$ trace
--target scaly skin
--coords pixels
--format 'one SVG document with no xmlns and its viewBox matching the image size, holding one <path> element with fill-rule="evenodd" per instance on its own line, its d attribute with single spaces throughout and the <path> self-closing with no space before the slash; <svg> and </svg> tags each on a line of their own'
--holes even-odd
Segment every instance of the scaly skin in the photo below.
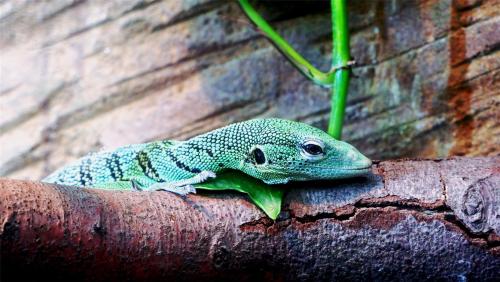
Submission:
<svg viewBox="0 0 500 282">
<path fill-rule="evenodd" d="M 229 169 L 239 170 L 269 184 L 281 184 L 294 181 L 347 178 L 365 174 L 370 170 L 371 161 L 346 142 L 336 140 L 321 130 L 302 123 L 278 119 L 256 119 L 230 125 L 184 141 L 159 141 L 122 147 L 115 150 L 95 153 L 82 158 L 75 163 L 58 170 L 42 181 L 67 185 L 108 188 L 118 187 L 123 188 L 135 187 L 143 189 L 184 186 L 201 182 L 219 172 Z"/>
</svg>

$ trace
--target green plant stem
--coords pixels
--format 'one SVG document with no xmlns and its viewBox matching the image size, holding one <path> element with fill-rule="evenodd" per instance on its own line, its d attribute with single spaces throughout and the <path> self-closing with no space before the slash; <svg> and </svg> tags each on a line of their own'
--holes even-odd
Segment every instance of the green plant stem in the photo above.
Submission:
<svg viewBox="0 0 500 282">
<path fill-rule="evenodd" d="M 333 73 L 329 72 L 325 73 L 317 69 L 302 56 L 284 39 L 270 26 L 250 4 L 247 0 L 239 0 L 240 5 L 246 14 L 252 21 L 268 38 L 287 59 L 300 71 L 307 77 L 316 83 L 322 86 L 331 87 L 333 83 Z"/>
<path fill-rule="evenodd" d="M 328 131 L 330 135 L 337 139 L 341 139 L 342 130 L 346 104 L 349 82 L 350 69 L 340 66 L 347 66 L 350 60 L 349 39 L 347 16 L 347 10 L 345 0 L 331 0 L 332 32 L 333 34 L 332 65 L 335 72 L 332 91 L 331 110 Z"/>
<path fill-rule="evenodd" d="M 311 64 L 302 56 L 284 39 L 268 24 L 250 4 L 248 0 L 239 0 L 240 5 L 246 14 L 252 21 L 268 38 L 293 65 L 307 77 L 317 84 L 323 86 L 332 88 L 331 109 L 328 132 L 332 136 L 337 139 L 341 138 L 347 96 L 349 83 L 350 67 L 349 35 L 348 30 L 346 0 L 331 0 L 332 38 L 332 69 L 328 72 L 322 72 L 316 68 Z"/>
</svg>

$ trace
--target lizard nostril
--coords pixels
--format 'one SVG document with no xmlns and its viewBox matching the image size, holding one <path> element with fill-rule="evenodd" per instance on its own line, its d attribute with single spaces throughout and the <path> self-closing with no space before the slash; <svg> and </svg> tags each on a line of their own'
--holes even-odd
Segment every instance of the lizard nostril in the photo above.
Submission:
<svg viewBox="0 0 500 282">
<path fill-rule="evenodd" d="M 361 155 L 352 150 L 350 150 L 347 154 L 347 158 L 353 161 L 355 161 L 359 159 L 359 155 Z"/>
</svg>

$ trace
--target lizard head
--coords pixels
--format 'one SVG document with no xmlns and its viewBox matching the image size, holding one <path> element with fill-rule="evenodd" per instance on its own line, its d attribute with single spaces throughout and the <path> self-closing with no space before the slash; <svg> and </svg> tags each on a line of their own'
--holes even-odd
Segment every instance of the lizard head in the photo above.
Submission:
<svg viewBox="0 0 500 282">
<path fill-rule="evenodd" d="M 324 179 L 336 179 L 354 177 L 368 173 L 371 169 L 371 161 L 350 144 L 335 139 L 323 131 L 303 123 L 277 119 L 268 119 L 263 125 L 256 140 L 250 148 L 246 158 L 239 167 L 242 171 L 269 184 L 281 184 L 290 181 L 298 181 Z"/>
</svg>

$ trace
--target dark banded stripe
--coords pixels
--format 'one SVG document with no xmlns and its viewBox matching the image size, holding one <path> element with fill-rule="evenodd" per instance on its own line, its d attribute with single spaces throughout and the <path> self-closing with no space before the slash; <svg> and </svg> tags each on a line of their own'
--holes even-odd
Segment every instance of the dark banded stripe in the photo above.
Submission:
<svg viewBox="0 0 500 282">
<path fill-rule="evenodd" d="M 90 169 L 91 161 L 91 159 L 90 158 L 86 158 L 82 164 L 81 164 L 79 172 L 79 181 L 82 186 L 92 185 L 93 180 Z"/>
<path fill-rule="evenodd" d="M 114 154 L 113 153 L 110 157 L 106 158 L 106 167 L 109 169 L 111 177 L 116 181 L 117 180 L 121 180 L 123 176 L 123 172 L 120 166 L 119 157 L 118 155 Z"/>
<path fill-rule="evenodd" d="M 166 145 L 164 146 L 168 147 L 173 145 L 173 142 L 170 140 L 164 140 L 162 141 L 161 141 L 163 145 Z"/>
<path fill-rule="evenodd" d="M 194 143 L 191 143 L 187 144 L 188 148 L 191 148 L 195 150 L 200 151 L 206 152 L 208 156 L 212 157 L 214 156 L 213 152 L 209 149 L 208 148 L 200 147 L 198 144 Z"/>
<path fill-rule="evenodd" d="M 187 165 L 183 163 L 179 160 L 169 151 L 165 151 L 165 152 L 170 159 L 175 163 L 177 167 L 186 171 L 196 174 L 201 172 L 201 170 L 197 168 L 191 168 Z"/>
<path fill-rule="evenodd" d="M 143 151 L 142 151 L 137 154 L 137 158 L 139 165 L 146 176 L 147 176 L 159 182 L 163 182 L 163 179 L 161 179 L 159 174 L 156 170 L 152 165 L 151 161 L 147 153 Z"/>
</svg>

